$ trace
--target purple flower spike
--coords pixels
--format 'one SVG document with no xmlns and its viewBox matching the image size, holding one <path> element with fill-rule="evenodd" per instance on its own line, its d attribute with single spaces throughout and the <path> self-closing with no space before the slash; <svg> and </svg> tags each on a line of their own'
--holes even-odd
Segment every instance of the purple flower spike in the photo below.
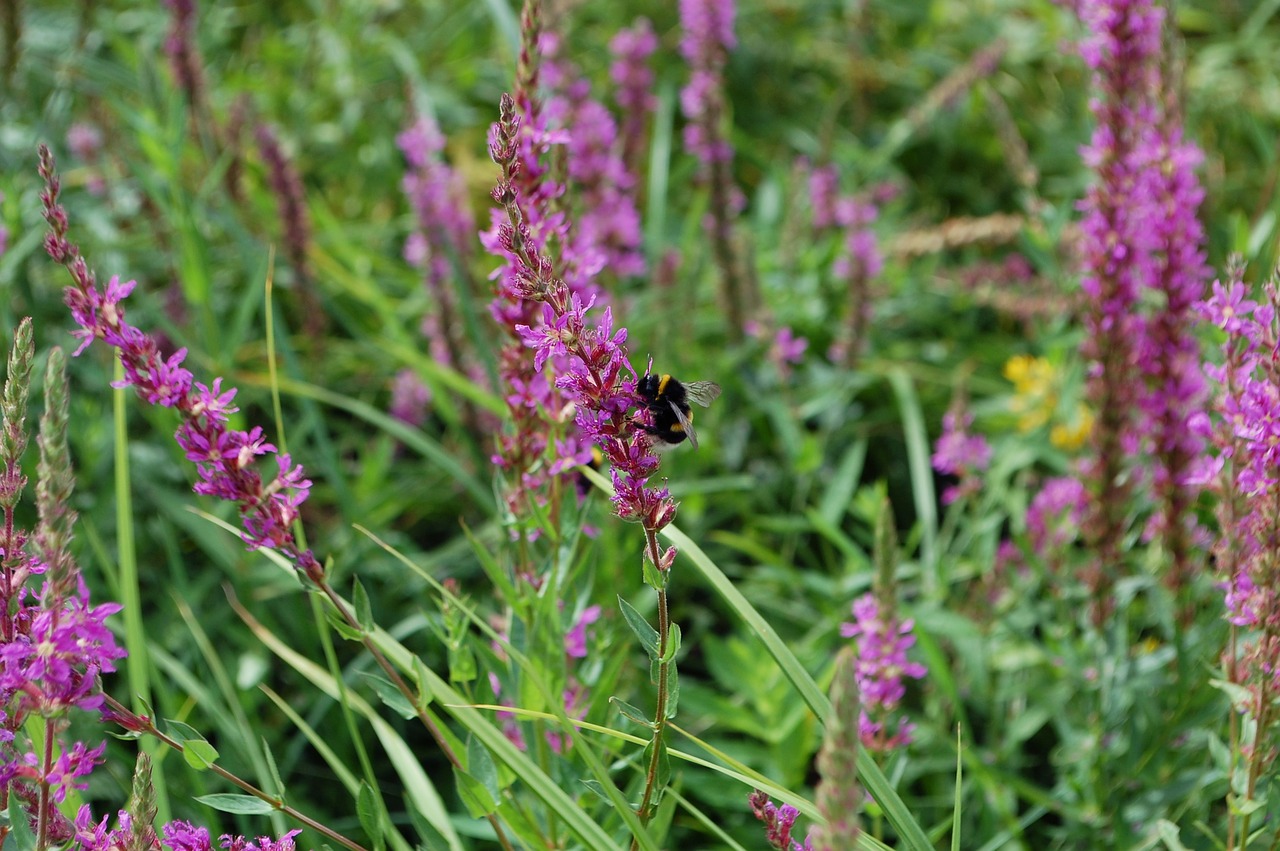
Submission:
<svg viewBox="0 0 1280 851">
<path fill-rule="evenodd" d="M 885 752 L 909 744 L 914 726 L 903 719 L 891 720 L 891 715 L 905 695 L 904 677 L 923 678 L 927 672 L 923 665 L 908 661 L 906 651 L 916 643 L 911 632 L 914 625 L 912 620 L 900 621 L 893 615 L 883 616 L 881 605 L 874 594 L 868 593 L 856 600 L 852 606 L 854 621 L 842 624 L 840 632 L 843 637 L 857 639 L 856 675 L 862 706 L 860 733 L 863 745 L 873 752 Z"/>
<path fill-rule="evenodd" d="M 186 354 L 185 348 L 164 359 L 154 338 L 127 323 L 122 303 L 136 285 L 134 281 L 122 282 L 114 275 L 103 293 L 96 285 L 96 278 L 77 248 L 67 240 L 68 220 L 59 200 L 60 184 L 50 152 L 41 145 L 39 171 L 46 184 L 41 196 L 50 230 L 45 239 L 46 252 L 70 271 L 74 283 L 64 291 L 65 300 L 81 330 L 74 333 L 82 342 L 76 354 L 99 338 L 117 349 L 126 376 L 120 386 L 132 386 L 147 402 L 176 409 L 184 418 L 174 438 L 196 464 L 200 479 L 193 490 L 238 503 L 246 542 L 251 549 L 265 547 L 278 549 L 294 562 L 298 569 L 318 578 L 323 568 L 310 550 L 300 548 L 290 529 L 310 486 L 299 467 L 292 466 L 287 455 L 277 458 L 277 469 L 265 481 L 256 464 L 257 456 L 273 454 L 276 448 L 265 441 L 259 428 L 243 433 L 226 428 L 235 389 L 223 390 L 221 377 L 209 385 L 194 382 L 192 374 L 181 365 Z"/>
</svg>

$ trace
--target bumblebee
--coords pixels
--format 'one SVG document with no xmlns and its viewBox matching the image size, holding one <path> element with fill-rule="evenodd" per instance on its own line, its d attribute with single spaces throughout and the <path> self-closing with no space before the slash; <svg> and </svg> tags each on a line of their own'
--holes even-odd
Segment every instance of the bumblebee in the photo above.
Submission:
<svg viewBox="0 0 1280 851">
<path fill-rule="evenodd" d="M 656 375 L 647 372 L 637 383 L 637 391 L 650 415 L 650 424 L 639 426 L 654 438 L 654 447 L 659 450 L 670 449 L 687 439 L 696 450 L 698 444 L 697 436 L 692 424 L 693 412 L 689 403 L 694 402 L 706 408 L 721 394 L 721 386 L 711 381 L 680 382 L 668 374 Z"/>
</svg>

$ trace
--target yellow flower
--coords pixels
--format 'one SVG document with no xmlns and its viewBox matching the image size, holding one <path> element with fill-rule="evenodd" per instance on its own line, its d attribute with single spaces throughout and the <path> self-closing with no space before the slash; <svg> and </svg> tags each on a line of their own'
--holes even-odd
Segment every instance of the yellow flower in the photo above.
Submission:
<svg viewBox="0 0 1280 851">
<path fill-rule="evenodd" d="M 1018 417 L 1018 429 L 1025 434 L 1050 424 L 1050 441 L 1056 447 L 1070 451 L 1079 449 L 1090 434 L 1094 418 L 1093 412 L 1082 402 L 1078 403 L 1073 415 L 1065 423 L 1059 413 L 1061 373 L 1047 358 L 1020 355 L 1009 358 L 1002 373 L 1014 386 L 1015 394 L 1011 402 L 1011 409 Z"/>
<path fill-rule="evenodd" d="M 1094 421 L 1094 414 L 1088 406 L 1081 402 L 1077 406 L 1076 412 L 1070 423 L 1060 423 L 1053 426 L 1050 433 L 1050 442 L 1057 448 L 1072 451 L 1080 449 L 1091 433 Z"/>
</svg>

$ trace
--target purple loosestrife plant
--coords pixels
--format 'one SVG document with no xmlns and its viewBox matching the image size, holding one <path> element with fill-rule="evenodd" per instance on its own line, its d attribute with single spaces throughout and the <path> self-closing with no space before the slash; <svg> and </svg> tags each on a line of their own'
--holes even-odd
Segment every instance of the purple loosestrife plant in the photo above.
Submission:
<svg viewBox="0 0 1280 851">
<path fill-rule="evenodd" d="M 860 708 L 854 650 L 846 645 L 837 655 L 830 695 L 832 708 L 826 723 L 826 730 L 816 763 L 821 778 L 816 789 L 816 804 L 826 823 L 815 823 L 804 846 L 814 851 L 844 851 L 855 847 L 860 830 L 858 816 L 865 799 L 865 792 L 858 783 L 856 764 L 857 753 L 860 746 Z"/>
<path fill-rule="evenodd" d="M 1032 548 L 1044 563 L 1050 573 L 1057 573 L 1064 563 L 1068 548 L 1076 542 L 1088 503 L 1083 484 L 1074 477 L 1054 477 L 1045 481 L 1034 496 L 1026 514 L 1026 527 Z"/>
<path fill-rule="evenodd" d="M 492 194 L 508 219 L 498 229 L 497 240 L 514 264 L 514 272 L 502 282 L 511 298 L 541 306 L 541 324 L 517 326 L 525 345 L 533 350 L 533 369 L 539 373 L 550 358 L 559 358 L 564 366 L 554 385 L 573 406 L 575 421 L 586 441 L 599 446 L 612 467 L 615 511 L 624 519 L 640 522 L 647 531 L 658 532 L 674 519 L 675 506 L 665 488 L 648 488 L 647 481 L 659 465 L 646 434 L 635 426 L 630 411 L 639 404 L 635 389 L 636 372 L 627 359 L 626 329 L 614 330 L 611 309 L 606 308 L 597 322 L 589 323 L 586 314 L 592 303 L 581 300 L 556 273 L 555 262 L 531 240 L 516 180 L 523 166 L 518 152 L 522 123 L 513 98 L 502 96 L 500 119 L 491 133 L 490 155 L 503 172 Z M 653 561 L 664 570 L 670 564 L 665 555 Z"/>
<path fill-rule="evenodd" d="M 613 503 L 618 517 L 640 523 L 645 532 L 644 578 L 657 592 L 657 628 L 633 626 L 638 635 L 646 635 L 657 688 L 657 703 L 651 724 L 653 735 L 646 758 L 645 785 L 637 813 L 642 823 L 649 822 L 662 781 L 663 736 L 669 713 L 677 635 L 669 619 L 666 585 L 676 554 L 674 546 L 662 551 L 656 535 L 675 518 L 676 506 L 665 487 L 650 487 L 647 480 L 655 473 L 659 463 L 646 432 L 637 427 L 632 411 L 640 402 L 635 391 L 636 372 L 627 358 L 625 329 L 614 330 L 611 310 L 606 307 L 598 321 L 589 321 L 586 314 L 592 303 L 583 301 L 556 272 L 556 262 L 531 239 L 523 208 L 518 180 L 523 162 L 520 156 L 521 120 L 515 101 L 506 94 L 501 99 L 499 120 L 491 132 L 490 156 L 503 170 L 491 195 L 508 216 L 498 231 L 498 242 L 511 259 L 515 273 L 502 282 L 512 297 L 542 307 L 542 325 L 519 327 L 538 373 L 551 358 L 560 365 L 555 383 L 574 410 L 574 420 L 584 439 L 597 446 L 610 464 L 614 490 Z"/>
<path fill-rule="evenodd" d="M 114 662 L 125 656 L 104 620 L 121 609 L 117 604 L 91 605 L 87 589 L 67 549 L 73 516 L 67 508 L 72 478 L 65 442 L 68 417 L 67 384 L 61 350 L 51 352 L 45 379 L 46 414 L 41 419 L 39 482 L 37 489 L 39 524 L 33 537 L 15 526 L 14 512 L 26 483 L 19 463 L 26 446 L 25 417 L 34 349 L 30 319 L 22 321 L 16 334 L 3 395 L 0 490 L 4 529 L 0 533 L 0 791 L 0 807 L 25 813 L 35 827 L 37 848 L 69 840 L 72 826 L 57 808 L 72 789 L 86 789 L 88 776 L 101 759 L 106 744 L 91 747 L 80 741 L 68 743 L 62 738 L 75 711 L 96 712 L 103 704 L 99 675 L 115 671 Z M 27 582 L 39 576 L 43 579 L 39 592 L 33 596 Z M 29 735 L 35 725 L 41 729 L 39 746 Z M 0 844 L 12 828 L 0 824 Z"/>
<path fill-rule="evenodd" d="M 302 325 L 314 341 L 323 340 L 326 323 L 326 314 L 316 293 L 307 254 L 311 239 L 311 226 L 302 180 L 295 164 L 286 153 L 274 129 L 266 124 L 259 124 L 255 130 L 255 138 L 267 170 L 267 182 L 276 198 L 278 216 L 281 226 L 285 252 L 295 277 L 295 289 L 302 314 Z"/>
<path fill-rule="evenodd" d="M 1219 450 L 1215 459 L 1202 461 L 1197 481 L 1218 485 L 1219 538 L 1213 547 L 1225 591 L 1226 611 L 1233 635 L 1223 658 L 1228 681 L 1239 687 L 1236 708 L 1246 723 L 1243 732 L 1233 716 L 1231 745 L 1244 759 L 1245 783 L 1235 784 L 1229 818 L 1228 848 L 1235 848 L 1231 837 L 1248 837 L 1251 811 L 1241 807 L 1255 800 L 1259 782 L 1271 772 L 1279 744 L 1277 702 L 1280 695 L 1280 552 L 1275 545 L 1280 538 L 1280 422 L 1275 414 L 1280 405 L 1280 288 L 1274 278 L 1265 287 L 1265 302 L 1249 300 L 1238 261 L 1234 261 L 1226 285 L 1215 280 L 1210 297 L 1199 306 L 1201 314 L 1225 333 L 1223 364 L 1207 364 L 1204 371 L 1217 386 L 1213 427 L 1207 418 L 1196 419 L 1199 434 L 1212 437 Z"/>
<path fill-rule="evenodd" d="M 1081 203 L 1084 271 L 1081 283 L 1086 299 L 1084 355 L 1088 363 L 1088 397 L 1097 413 L 1093 442 L 1095 452 L 1085 465 L 1091 500 L 1086 528 L 1094 559 L 1083 575 L 1093 594 L 1095 620 L 1102 620 L 1111 609 L 1110 588 L 1120 568 L 1130 489 L 1124 460 L 1138 448 L 1133 419 L 1138 381 L 1135 344 L 1142 327 L 1136 309 L 1141 282 L 1153 278 L 1152 199 L 1147 164 L 1152 139 L 1163 11 L 1150 0 L 1085 0 L 1079 10 L 1090 32 L 1080 50 L 1093 73 L 1095 94 L 1091 104 L 1098 126 L 1082 156 L 1097 178 Z"/>
<path fill-rule="evenodd" d="M 620 30 L 609 43 L 609 50 L 614 59 L 610 67 L 610 77 L 615 86 L 615 98 L 624 119 L 620 133 L 622 140 L 622 161 L 630 174 L 638 174 L 646 136 L 645 130 L 648 119 L 656 107 L 657 100 L 654 94 L 654 74 L 648 63 L 650 56 L 657 50 L 658 42 L 649 19 L 641 17 L 636 20 L 631 27 Z"/>
<path fill-rule="evenodd" d="M 852 605 L 854 621 L 841 624 L 840 633 L 847 638 L 856 638 L 855 678 L 861 705 L 858 724 L 861 744 L 872 752 L 887 752 L 910 743 L 913 726 L 904 719 L 892 717 L 905 694 L 904 677 L 923 678 L 927 672 L 923 665 L 909 661 L 905 653 L 915 642 L 912 619 L 899 620 L 896 611 L 896 570 L 898 562 L 898 547 L 891 504 L 884 496 L 876 523 L 874 551 L 876 574 L 873 591 L 855 600 Z"/>
<path fill-rule="evenodd" d="M 991 460 L 991 449 L 983 435 L 969 433 L 974 417 L 961 405 L 956 405 L 943 416 L 943 433 L 938 438 L 932 458 L 933 468 L 939 473 L 956 476 L 960 481 L 946 488 L 942 495 L 942 502 L 947 505 L 975 494 L 982 489 L 982 476 Z"/>
<path fill-rule="evenodd" d="M 852 609 L 854 621 L 841 624 L 841 635 L 848 638 L 856 638 L 857 656 L 855 667 L 859 694 L 862 700 L 859 728 L 861 742 L 869 751 L 883 753 L 897 749 L 911 742 L 914 725 L 901 718 L 892 717 L 905 694 L 904 676 L 919 679 L 927 673 L 923 665 L 909 661 L 905 653 L 916 642 L 912 631 L 914 624 L 911 619 L 899 621 L 892 608 L 883 604 L 875 593 L 867 593 L 853 602 Z"/>
<path fill-rule="evenodd" d="M 402 180 L 402 188 L 415 214 L 417 227 L 405 243 L 404 260 L 424 271 L 425 286 L 434 310 L 425 315 L 422 328 L 432 360 L 463 369 L 463 324 L 458 312 L 454 281 L 466 281 L 466 271 L 476 233 L 476 223 L 466 197 L 466 189 L 460 174 L 442 159 L 446 139 L 431 117 L 422 113 L 395 139 L 409 167 Z"/>
<path fill-rule="evenodd" d="M 113 276 L 104 289 L 99 289 L 94 272 L 67 237 L 68 219 L 59 201 L 60 184 L 50 151 L 40 146 L 40 173 L 46 184 L 41 197 L 50 231 L 44 240 L 47 253 L 71 273 L 73 284 L 64 290 L 64 299 L 80 329 L 72 334 L 81 340 L 76 355 L 97 339 L 117 349 L 126 375 L 121 386 L 132 386 L 147 403 L 177 410 L 183 419 L 174 437 L 196 466 L 200 477 L 193 490 L 238 504 L 245 541 L 251 550 L 263 547 L 279 550 L 304 574 L 318 582 L 324 570 L 312 552 L 299 544 L 290 528 L 296 520 L 311 483 L 287 453 L 278 455 L 258 426 L 244 432 L 228 428 L 228 417 L 238 409 L 232 405 L 236 389 L 223 390 L 221 377 L 208 385 L 194 381 L 192 374 L 181 366 L 187 351 L 182 348 L 166 359 L 162 356 L 154 339 L 126 321 L 122 302 L 137 285 Z M 260 472 L 259 456 L 274 457 L 275 471 Z"/>
<path fill-rule="evenodd" d="M 792 838 L 791 834 L 799 812 L 793 805 L 785 804 L 779 807 L 772 802 L 767 793 L 755 789 L 747 798 L 755 817 L 763 823 L 765 828 L 765 838 L 770 847 L 782 851 L 810 851 L 811 847 L 808 841 L 803 844 Z"/>
<path fill-rule="evenodd" d="M 170 28 L 165 40 L 164 49 L 170 60 L 172 72 L 187 100 L 188 108 L 198 111 L 203 108 L 205 92 L 202 57 L 195 43 L 196 27 L 196 0 L 164 0 L 164 4 L 171 12 Z"/>
<path fill-rule="evenodd" d="M 681 110 L 686 120 L 683 137 L 685 147 L 698 161 L 700 178 L 710 194 L 707 225 L 722 287 L 721 294 L 731 340 L 741 340 L 750 309 L 746 287 L 737 269 L 732 230 L 733 220 L 746 202 L 732 180 L 733 150 L 722 126 L 728 112 L 724 89 L 724 72 L 729 52 L 737 45 L 734 30 L 735 0 L 680 0 L 679 11 L 681 30 L 680 52 L 690 70 L 690 78 L 680 93 Z"/>
<path fill-rule="evenodd" d="M 524 297 L 512 283 L 520 277 L 522 261 L 503 243 L 503 228 L 509 227 L 509 214 L 501 205 L 491 210 L 491 227 L 480 236 L 486 250 L 503 261 L 493 274 L 497 289 L 489 311 L 507 338 L 498 356 L 498 367 L 513 428 L 501 436 L 493 461 L 507 476 L 504 498 L 513 537 L 533 538 L 539 529 L 526 530 L 519 525 L 532 515 L 531 505 L 551 504 L 551 517 L 556 517 L 562 480 L 550 470 L 568 471 L 591 460 L 590 444 L 572 431 L 572 410 L 544 368 L 547 358 L 529 359 L 523 335 L 549 321 L 549 315 L 537 301 Z M 572 245 L 568 218 L 560 205 L 566 187 L 554 179 L 546 158 L 569 139 L 564 131 L 550 129 L 538 91 L 541 69 L 540 44 L 542 36 L 540 3 L 529 0 L 522 11 L 522 43 L 512 108 L 519 121 L 509 143 L 511 184 L 522 200 L 521 217 L 525 239 L 538 253 Z M 570 287 L 576 285 L 578 299 L 593 303 L 595 294 L 581 291 L 594 287 L 592 280 L 576 273 L 583 266 L 571 255 L 558 267 Z M 516 572 L 531 582 L 540 582 L 528 558 L 524 557 Z M 490 135 L 490 148 L 497 144 L 494 130 Z"/>
<path fill-rule="evenodd" d="M 83 340 L 77 353 L 99 338 L 117 349 L 126 376 L 119 386 L 132 386 L 148 403 L 176 409 L 183 418 L 174 438 L 197 467 L 200 479 L 192 490 L 236 503 L 242 524 L 241 538 L 251 550 L 264 547 L 278 551 L 329 601 L 411 706 L 418 698 L 416 689 L 411 688 L 374 642 L 345 601 L 328 584 L 324 568 L 311 550 L 300 545 L 292 530 L 311 484 L 287 453 L 277 454 L 258 426 L 244 432 L 227 428 L 236 389 L 223 390 L 221 377 L 206 385 L 197 382 L 181 365 L 187 352 L 183 348 L 165 360 L 154 339 L 127 323 L 121 302 L 136 285 L 113 277 L 103 292 L 97 286 L 96 277 L 75 245 L 67 239 L 68 219 L 59 201 L 60 185 L 49 150 L 41 145 L 39 171 L 46 184 L 40 195 L 50 230 L 45 239 L 46 252 L 71 273 L 73 284 L 64 290 L 65 300 L 80 329 L 73 334 Z M 214 765 L 211 769 L 349 849 L 364 851 L 359 845 Z M 149 733 L 176 749 L 182 746 L 159 731 L 148 717 L 136 715 L 118 703 L 110 702 L 111 719 L 127 729 Z M 454 768 L 462 765 L 433 716 L 422 709 L 416 715 Z M 512 847 L 495 814 L 487 814 L 487 819 L 503 849 Z M 267 481 L 259 470 L 258 456 L 274 456 L 276 470 Z"/>
<path fill-rule="evenodd" d="M 844 230 L 844 242 L 841 254 L 832 267 L 836 277 L 845 282 L 848 296 L 845 321 L 829 354 L 830 361 L 852 368 L 866 347 L 867 328 L 871 317 L 871 283 L 882 273 L 884 262 L 878 239 L 872 227 L 878 215 L 878 208 L 873 200 L 865 200 L 853 195 L 839 197 L 835 202 L 834 222 Z M 817 222 L 818 209 L 815 205 L 815 226 Z"/>
<path fill-rule="evenodd" d="M 1146 283 L 1164 296 L 1154 314 L 1147 318 L 1137 355 L 1147 382 L 1140 400 L 1140 427 L 1144 430 L 1153 460 L 1151 483 L 1159 504 L 1146 533 L 1163 539 L 1171 563 L 1165 583 L 1176 593 L 1192 580 L 1194 567 L 1191 550 L 1197 535 L 1192 507 L 1198 492 L 1189 479 L 1195 462 L 1205 453 L 1205 438 L 1189 424 L 1205 409 L 1206 385 L 1200 366 L 1200 345 L 1192 331 L 1195 304 L 1204 298 L 1208 275 L 1204 251 L 1205 234 L 1196 212 L 1204 196 L 1194 171 L 1204 157 L 1195 145 L 1183 139 L 1174 109 L 1166 108 L 1148 168 L 1153 186 L 1154 213 L 1151 223 L 1157 253 L 1153 279 Z M 1183 604 L 1183 616 L 1188 622 L 1194 614 L 1194 602 Z"/>
</svg>

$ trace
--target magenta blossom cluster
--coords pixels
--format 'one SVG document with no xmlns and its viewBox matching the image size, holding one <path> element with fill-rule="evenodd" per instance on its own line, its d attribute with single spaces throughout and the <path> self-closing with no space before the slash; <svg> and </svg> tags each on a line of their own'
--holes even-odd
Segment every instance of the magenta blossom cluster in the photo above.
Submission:
<svg viewBox="0 0 1280 851">
<path fill-rule="evenodd" d="M 278 839 L 262 836 L 254 840 L 241 835 L 223 834 L 215 847 L 207 829 L 179 820 L 162 825 L 160 837 L 152 830 L 143 831 L 150 841 L 143 847 L 139 848 L 131 814 L 122 810 L 118 813 L 116 827 L 108 827 L 109 815 L 99 822 L 95 820 L 88 805 L 80 807 L 75 820 L 75 833 L 73 842 L 68 846 L 71 851 L 116 851 L 127 848 L 143 851 L 212 851 L 216 848 L 226 851 L 295 851 L 294 837 L 301 833 L 300 829 L 290 830 Z"/>
<path fill-rule="evenodd" d="M 1246 631 L 1236 646 L 1239 656 L 1225 665 L 1233 680 L 1249 689 L 1252 704 L 1244 708 L 1261 724 L 1274 721 L 1273 703 L 1280 692 L 1280 568 L 1274 544 L 1280 537 L 1280 518 L 1274 508 L 1280 501 L 1280 399 L 1280 291 L 1273 280 L 1266 286 L 1266 302 L 1249 300 L 1238 265 L 1225 285 L 1215 280 L 1210 297 L 1200 306 L 1203 316 L 1226 333 L 1223 364 L 1206 364 L 1205 371 L 1217 385 L 1216 429 L 1206 416 L 1196 420 L 1201 436 L 1211 438 L 1220 448 L 1216 457 L 1203 463 L 1197 477 L 1207 485 L 1217 480 L 1223 496 L 1219 503 L 1221 536 L 1214 550 L 1224 579 L 1227 616 L 1232 624 Z"/>
<path fill-rule="evenodd" d="M 560 56 L 560 37 L 553 33 L 544 33 L 540 41 L 543 79 L 553 93 L 546 101 L 545 120 L 565 133 L 566 141 L 564 154 L 568 180 L 574 190 L 573 217 L 568 233 L 571 239 L 564 247 L 564 255 L 575 260 L 566 264 L 569 287 L 587 297 L 595 293 L 583 285 L 604 270 L 620 278 L 642 275 L 646 267 L 641 247 L 641 220 L 635 201 L 636 180 L 627 163 L 615 118 L 603 103 L 591 97 L 590 84 L 572 63 Z M 575 273 L 585 280 L 576 284 L 572 279 Z"/>
<path fill-rule="evenodd" d="M 1084 527 L 1098 558 L 1084 576 L 1095 592 L 1096 616 L 1104 615 L 1110 604 L 1106 593 L 1118 564 L 1130 515 L 1129 492 L 1139 477 L 1127 473 L 1133 457 L 1141 451 L 1149 456 L 1150 486 L 1159 504 L 1146 533 L 1161 536 L 1173 564 L 1165 579 L 1175 589 L 1186 583 L 1194 566 L 1189 552 L 1195 533 L 1191 509 L 1196 496 L 1190 472 L 1204 445 L 1189 425 L 1202 406 L 1204 388 L 1198 369 L 1197 343 L 1191 334 L 1192 305 L 1202 296 L 1207 275 L 1203 250 L 1204 234 L 1195 214 L 1203 194 L 1194 175 L 1200 152 L 1182 138 L 1177 107 L 1164 102 L 1169 85 L 1161 77 L 1162 32 L 1166 10 L 1154 0 L 1083 0 L 1076 9 L 1090 32 L 1080 51 L 1094 74 L 1095 95 L 1090 105 L 1098 124 L 1082 158 L 1098 178 L 1082 202 L 1083 293 L 1087 296 L 1085 355 L 1088 362 L 1088 396 L 1097 416 L 1085 471 L 1091 499 Z M 1142 289 L 1158 291 L 1153 308 L 1143 309 Z"/>
<path fill-rule="evenodd" d="M 234 502 L 239 506 L 243 541 L 252 549 L 263 547 L 278 549 L 306 574 L 319 576 L 322 568 L 312 552 L 299 546 L 291 530 L 311 484 L 287 453 L 278 454 L 258 426 L 244 432 L 228 428 L 228 419 L 237 409 L 232 403 L 237 390 L 223 389 L 221 377 L 208 385 L 194 381 L 193 374 L 181 366 L 187 353 L 183 348 L 164 359 L 154 338 L 126 322 L 122 301 L 137 285 L 114 276 L 103 291 L 97 287 L 96 278 L 77 248 L 67 240 L 68 219 L 58 200 L 60 185 L 49 150 L 40 146 L 40 173 L 46 184 L 41 196 L 50 230 L 44 241 L 49 256 L 69 269 L 74 283 L 64 291 L 65 300 L 80 329 L 74 333 L 81 341 L 76 355 L 96 339 L 116 348 L 126 376 L 119 386 L 131 386 L 150 404 L 176 409 L 184 417 L 174 437 L 197 467 L 200 480 L 194 487 L 195 492 Z M 263 475 L 258 468 L 259 456 L 274 456 L 275 470 Z"/>
<path fill-rule="evenodd" d="M 614 330 L 611 310 L 606 308 L 597 322 L 589 322 L 586 314 L 592 303 L 583 301 L 556 272 L 555 262 L 530 238 L 517 183 L 520 171 L 519 146 L 521 120 L 511 96 L 502 96 L 500 119 L 491 134 L 490 155 L 504 170 L 493 192 L 493 199 L 507 212 L 508 220 L 499 227 L 498 239 L 504 252 L 516 262 L 514 272 L 503 284 L 522 302 L 541 306 L 541 324 L 520 326 L 519 331 L 526 345 L 533 349 L 533 368 L 539 374 L 549 359 L 556 358 L 561 365 L 554 383 L 572 406 L 575 423 L 586 444 L 598 446 L 611 466 L 615 509 L 620 517 L 642 523 L 651 533 L 660 530 L 674 519 L 676 507 L 665 487 L 651 488 L 646 482 L 659 465 L 646 433 L 636 427 L 631 410 L 637 406 L 636 372 L 627 358 L 626 329 Z M 660 559 L 659 569 L 668 568 L 675 554 L 672 548 Z"/>
<path fill-rule="evenodd" d="M 831 164 L 813 168 L 806 158 L 798 163 L 802 173 L 807 170 L 812 224 L 816 231 L 823 232 L 835 227 L 843 230 L 843 244 L 832 268 L 833 274 L 844 283 L 848 294 L 847 309 L 844 324 L 827 352 L 828 359 L 834 363 L 851 364 L 865 344 L 866 327 L 870 318 L 871 304 L 870 284 L 883 271 L 884 259 L 873 226 L 878 216 L 878 204 L 885 200 L 874 196 L 886 194 L 886 187 L 880 187 L 865 197 L 859 194 L 841 194 L 838 168 Z"/>
<path fill-rule="evenodd" d="M 648 18 L 637 18 L 632 27 L 621 29 L 610 41 L 609 48 L 613 61 L 610 67 L 610 78 L 616 87 L 614 97 L 619 107 L 623 123 L 620 131 L 623 147 L 622 160 L 634 173 L 644 150 L 645 130 L 648 118 L 657 106 L 657 100 L 654 91 L 654 74 L 648 60 L 658 47 L 658 40 Z"/>
<path fill-rule="evenodd" d="M 1060 563 L 1066 549 L 1079 537 L 1079 529 L 1087 504 L 1087 495 L 1081 482 L 1073 477 L 1054 477 L 1045 481 L 1033 497 L 1026 514 L 1027 532 L 1034 551 L 1049 563 Z"/>
<path fill-rule="evenodd" d="M 681 107 L 687 122 L 684 131 L 684 146 L 709 170 L 715 163 L 728 163 L 732 158 L 732 148 L 717 126 L 726 108 L 723 99 L 723 74 L 729 52 L 737 45 L 734 30 L 735 0 L 680 0 L 679 11 L 682 33 L 680 53 L 690 68 L 690 79 L 680 92 Z"/>
<path fill-rule="evenodd" d="M 886 611 L 874 593 L 867 593 L 852 603 L 853 622 L 841 624 L 840 634 L 847 638 L 856 638 L 857 654 L 856 675 L 861 706 L 859 725 L 861 743 L 872 752 L 888 752 L 911 742 L 914 725 L 901 718 L 891 718 L 905 694 L 904 677 L 923 678 L 927 672 L 923 665 L 907 660 L 907 650 L 915 644 L 912 619 L 899 621 L 895 615 Z"/>
<path fill-rule="evenodd" d="M 808 839 L 802 844 L 791 836 L 799 811 L 791 804 L 775 805 L 766 793 L 760 790 L 755 790 L 747 797 L 754 816 L 763 823 L 765 828 L 765 837 L 770 847 L 782 851 L 810 851 L 812 846 Z"/>
<path fill-rule="evenodd" d="M 937 441 L 932 459 L 933 467 L 937 472 L 958 477 L 959 481 L 945 489 L 942 495 L 943 504 L 949 504 L 977 493 L 982 487 L 982 474 L 986 471 L 991 459 L 991 448 L 982 435 L 970 433 L 974 415 L 966 411 L 952 409 L 945 414 L 943 420 L 943 431 Z"/>
<path fill-rule="evenodd" d="M 463 323 L 458 311 L 456 289 L 471 256 L 476 227 L 461 175 L 443 159 L 446 138 L 429 115 L 421 114 L 395 138 L 408 166 L 401 187 L 415 215 L 416 227 L 404 244 L 403 259 L 423 271 L 429 305 L 422 318 L 421 331 L 433 361 L 472 373 L 475 380 L 483 381 L 474 364 L 464 363 Z M 417 427 L 423 423 L 430 400 L 430 389 L 408 368 L 397 375 L 392 386 L 391 414 Z"/>
</svg>

